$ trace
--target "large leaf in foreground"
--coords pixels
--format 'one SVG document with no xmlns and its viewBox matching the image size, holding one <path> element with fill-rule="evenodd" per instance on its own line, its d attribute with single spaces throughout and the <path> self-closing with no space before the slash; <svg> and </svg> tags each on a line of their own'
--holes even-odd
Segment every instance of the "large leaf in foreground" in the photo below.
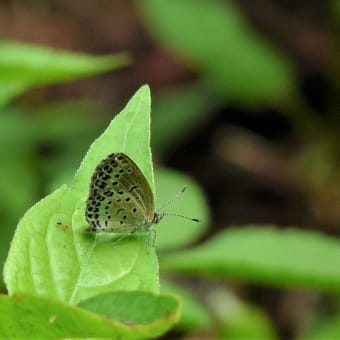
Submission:
<svg viewBox="0 0 340 340">
<path fill-rule="evenodd" d="M 13 338 L 82 338 L 95 337 L 115 339 L 135 339 L 156 337 L 165 333 L 178 318 L 179 304 L 176 299 L 169 296 L 159 296 L 148 293 L 128 292 L 118 292 L 119 304 L 117 312 L 103 317 L 90 311 L 46 298 L 32 296 L 28 295 L 0 296 L 0 338 L 4 339 Z M 136 316 L 136 308 L 142 307 L 141 301 L 152 308 L 153 314 L 141 322 Z M 118 301 L 116 294 L 107 294 L 104 299 L 111 302 Z M 83 304 L 93 306 L 93 301 L 88 301 Z M 138 301 L 131 309 L 131 300 Z M 96 297 L 97 302 L 102 301 L 102 296 Z M 125 320 L 121 319 L 124 314 Z"/>
<path fill-rule="evenodd" d="M 28 210 L 18 225 L 5 266 L 4 279 L 10 294 L 21 293 L 39 294 L 75 304 L 82 300 L 101 293 L 119 289 L 158 292 L 158 264 L 154 249 L 149 247 L 146 240 L 147 235 L 138 235 L 128 238 L 114 246 L 112 244 L 113 235 L 94 235 L 86 233 L 85 206 L 91 176 L 97 164 L 109 154 L 116 151 L 123 151 L 132 157 L 143 171 L 153 188 L 153 180 L 149 142 L 150 122 L 150 95 L 148 87 L 142 87 L 130 101 L 120 114 L 115 118 L 107 129 L 92 145 L 81 165 L 71 186 L 63 186 Z"/>
</svg>

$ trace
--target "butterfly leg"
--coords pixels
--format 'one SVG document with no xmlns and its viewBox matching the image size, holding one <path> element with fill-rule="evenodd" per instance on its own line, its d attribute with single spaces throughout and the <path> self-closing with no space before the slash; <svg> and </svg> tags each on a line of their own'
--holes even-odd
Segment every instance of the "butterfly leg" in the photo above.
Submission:
<svg viewBox="0 0 340 340">
<path fill-rule="evenodd" d="M 148 246 L 150 246 L 151 245 L 154 249 L 155 245 L 155 242 L 157 233 L 155 229 L 149 229 L 148 238 Z"/>
</svg>

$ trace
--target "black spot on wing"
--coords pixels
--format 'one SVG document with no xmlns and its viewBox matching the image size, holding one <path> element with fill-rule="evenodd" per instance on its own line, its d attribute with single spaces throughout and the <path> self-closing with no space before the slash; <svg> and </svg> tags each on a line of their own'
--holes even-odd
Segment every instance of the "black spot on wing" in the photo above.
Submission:
<svg viewBox="0 0 340 340">
<path fill-rule="evenodd" d="M 140 187 L 136 185 L 135 185 L 133 186 L 129 189 L 129 192 L 133 192 L 132 191 L 137 189 L 138 188 Z"/>
</svg>

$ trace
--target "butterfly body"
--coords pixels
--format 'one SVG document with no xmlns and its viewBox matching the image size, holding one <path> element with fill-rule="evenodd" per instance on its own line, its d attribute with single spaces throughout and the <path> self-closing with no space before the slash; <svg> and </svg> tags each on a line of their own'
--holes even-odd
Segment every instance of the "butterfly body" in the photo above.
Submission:
<svg viewBox="0 0 340 340">
<path fill-rule="evenodd" d="M 86 219 L 89 224 L 88 231 L 93 232 L 102 232 L 131 233 L 137 230 L 141 230 L 148 231 L 152 224 L 158 223 L 162 219 L 163 215 L 155 212 L 155 205 L 153 193 L 147 180 L 135 162 L 123 153 L 112 153 L 97 166 L 91 179 L 90 192 L 86 205 Z"/>
</svg>

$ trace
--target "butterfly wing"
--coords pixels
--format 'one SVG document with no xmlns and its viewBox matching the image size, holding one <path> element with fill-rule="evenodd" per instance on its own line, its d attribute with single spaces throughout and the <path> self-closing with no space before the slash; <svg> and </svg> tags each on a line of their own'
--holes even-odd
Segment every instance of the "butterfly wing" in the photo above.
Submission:
<svg viewBox="0 0 340 340">
<path fill-rule="evenodd" d="M 90 188 L 90 192 L 86 207 L 86 216 L 87 220 L 90 225 L 89 230 L 98 231 L 128 232 L 139 226 L 151 223 L 154 215 L 154 196 L 147 180 L 135 162 L 123 153 L 114 153 L 110 155 L 97 166 L 91 180 Z"/>
</svg>

